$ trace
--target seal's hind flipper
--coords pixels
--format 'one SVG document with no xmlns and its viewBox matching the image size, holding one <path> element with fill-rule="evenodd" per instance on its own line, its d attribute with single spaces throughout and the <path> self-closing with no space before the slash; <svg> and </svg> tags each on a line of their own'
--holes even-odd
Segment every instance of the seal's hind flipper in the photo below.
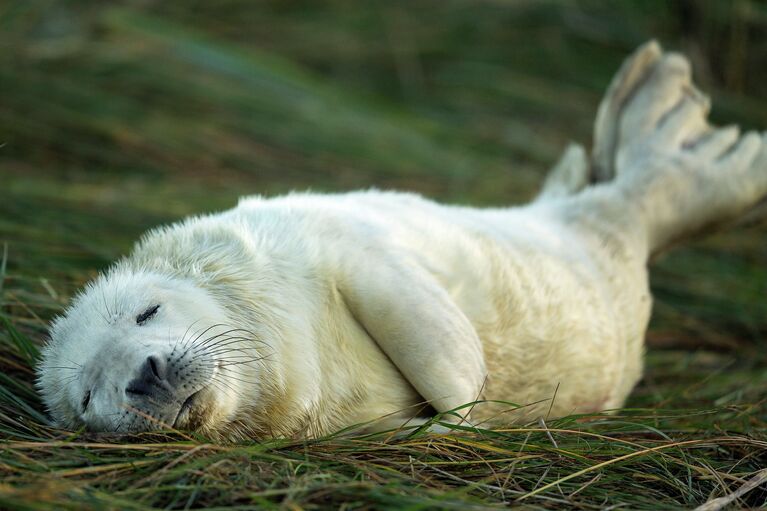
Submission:
<svg viewBox="0 0 767 511">
<path fill-rule="evenodd" d="M 589 164 L 587 155 L 583 147 L 577 144 L 571 144 L 567 148 L 556 165 L 549 173 L 543 186 L 541 191 L 535 200 L 538 201 L 561 197 L 569 196 L 579 192 L 589 184 Z"/>
<path fill-rule="evenodd" d="M 693 83 L 690 63 L 683 55 L 663 51 L 657 43 L 651 42 L 639 48 L 624 64 L 612 82 L 600 106 L 595 125 L 595 137 L 590 179 L 595 183 L 603 183 L 595 193 L 601 197 L 611 196 L 596 214 L 609 219 L 619 207 L 628 212 L 620 220 L 622 228 L 634 231 L 638 239 L 642 239 L 650 257 L 681 241 L 727 225 L 746 213 L 767 196 L 767 138 L 756 133 L 741 135 L 736 127 L 717 128 L 709 124 L 710 100 Z M 590 193 L 583 203 L 598 203 Z"/>
<path fill-rule="evenodd" d="M 627 106 L 616 162 L 616 177 L 613 181 L 623 200 L 637 204 L 647 237 L 650 255 L 654 255 L 685 239 L 708 232 L 727 224 L 745 213 L 767 195 L 767 150 L 764 146 L 764 136 L 753 132 L 740 135 L 736 127 L 716 128 L 708 124 L 707 117 L 710 107 L 708 99 L 688 83 L 688 72 L 679 57 L 672 54 L 664 56 L 649 81 Z M 666 105 L 665 109 L 647 110 L 647 103 Z"/>
<path fill-rule="evenodd" d="M 623 109 L 628 101 L 650 74 L 661 57 L 662 51 L 657 42 L 651 41 L 638 48 L 624 63 L 613 79 L 599 107 L 594 128 L 594 145 L 592 158 L 590 162 L 585 151 L 579 144 L 571 144 L 565 151 L 558 162 L 549 173 L 536 201 L 574 195 L 590 184 L 611 180 L 615 174 L 615 160 L 620 141 L 620 127 L 623 116 Z"/>
<path fill-rule="evenodd" d="M 615 160 L 621 136 L 620 128 L 624 106 L 634 94 L 639 86 L 646 81 L 648 76 L 654 69 L 662 54 L 661 47 L 656 41 L 652 40 L 639 47 L 623 64 L 613 79 L 598 109 L 594 129 L 594 143 L 590 181 L 595 183 L 611 180 L 615 174 Z"/>
</svg>

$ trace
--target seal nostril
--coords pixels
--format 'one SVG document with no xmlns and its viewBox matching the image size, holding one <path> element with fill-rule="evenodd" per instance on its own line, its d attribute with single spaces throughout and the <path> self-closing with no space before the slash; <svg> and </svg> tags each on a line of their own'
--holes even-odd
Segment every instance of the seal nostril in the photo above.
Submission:
<svg viewBox="0 0 767 511">
<path fill-rule="evenodd" d="M 164 359 L 154 355 L 147 357 L 139 371 L 139 379 L 145 380 L 148 383 L 156 383 L 163 382 L 167 377 L 167 366 L 164 361 Z"/>
<path fill-rule="evenodd" d="M 169 384 L 167 380 L 167 367 L 162 358 L 153 355 L 146 358 L 138 370 L 135 378 L 129 381 L 125 389 L 125 394 L 132 397 L 151 396 L 163 390 L 166 391 Z"/>
<path fill-rule="evenodd" d="M 157 361 L 156 361 L 155 357 L 151 356 L 148 358 L 148 362 L 151 370 L 153 374 L 156 378 L 161 380 L 162 378 L 159 373 Z"/>
<path fill-rule="evenodd" d="M 88 390 L 85 395 L 81 404 L 82 404 L 82 408 L 83 412 L 85 412 L 90 402 L 91 396 L 91 392 L 92 391 Z"/>
</svg>

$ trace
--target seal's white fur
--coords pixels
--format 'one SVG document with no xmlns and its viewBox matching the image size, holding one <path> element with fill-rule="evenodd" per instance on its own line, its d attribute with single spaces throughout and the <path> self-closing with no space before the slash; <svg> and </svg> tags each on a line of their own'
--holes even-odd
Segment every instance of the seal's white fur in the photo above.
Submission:
<svg viewBox="0 0 767 511">
<path fill-rule="evenodd" d="M 735 216 L 767 194 L 767 154 L 760 136 L 710 128 L 705 121 L 708 103 L 691 88 L 687 62 L 650 44 L 630 59 L 614 82 L 598 116 L 595 160 L 589 162 L 582 148 L 569 149 L 537 200 L 523 208 L 478 209 L 440 205 L 413 194 L 371 191 L 335 195 L 295 194 L 269 199 L 258 197 L 243 199 L 235 209 L 152 231 L 138 244 L 133 253 L 89 287 L 54 325 L 40 373 L 40 387 L 54 417 L 67 426 L 83 423 L 102 430 L 147 429 L 170 422 L 225 436 L 313 435 L 387 416 L 381 428 L 423 413 L 422 400 L 441 412 L 481 398 L 528 405 L 513 412 L 518 419 L 548 410 L 551 416 L 619 408 L 641 375 L 643 342 L 651 307 L 646 265 L 649 257 L 683 237 L 717 221 Z M 125 396 L 125 387 L 143 360 L 152 353 L 168 354 L 167 361 L 194 374 L 177 380 L 188 387 L 160 406 Z M 472 408 L 471 420 L 483 420 L 513 405 L 485 403 Z M 154 303 L 161 304 L 157 317 L 139 326 L 133 318 Z M 202 390 L 191 410 L 183 411 L 182 402 L 196 390 Z M 92 392 L 91 403 L 83 407 L 84 393 Z M 236 336 L 222 332 L 228 329 L 248 333 Z M 589 178 L 604 182 L 587 187 Z M 178 348 L 192 346 L 191 356 Z"/>
</svg>

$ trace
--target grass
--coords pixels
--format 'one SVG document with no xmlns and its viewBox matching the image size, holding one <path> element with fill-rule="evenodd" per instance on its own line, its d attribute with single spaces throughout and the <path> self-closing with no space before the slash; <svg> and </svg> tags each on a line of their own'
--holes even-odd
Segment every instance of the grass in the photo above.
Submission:
<svg viewBox="0 0 767 511">
<path fill-rule="evenodd" d="M 651 35 L 690 54 L 704 88 L 713 94 L 715 119 L 764 129 L 767 109 L 763 85 L 767 72 L 767 9 L 757 2 L 439 2 L 157 2 L 40 1 L 9 1 L 0 5 L 0 464 L 0 507 L 13 509 L 422 508 L 690 508 L 758 481 L 767 465 L 767 226 L 763 221 L 729 231 L 676 251 L 655 265 L 652 284 L 656 300 L 644 379 L 618 415 L 577 417 L 437 435 L 414 431 L 408 438 L 335 436 L 308 442 L 277 440 L 261 444 L 213 445 L 202 438 L 175 433 L 113 437 L 51 429 L 33 386 L 33 366 L 50 320 L 82 284 L 127 250 L 144 229 L 194 213 L 228 208 L 244 193 L 281 193 L 291 189 L 342 190 L 372 186 L 415 190 L 441 200 L 482 205 L 514 204 L 530 197 L 568 139 L 588 143 L 596 103 L 622 58 Z M 732 498 L 734 507 L 767 507 L 767 489 L 760 485 Z"/>
</svg>

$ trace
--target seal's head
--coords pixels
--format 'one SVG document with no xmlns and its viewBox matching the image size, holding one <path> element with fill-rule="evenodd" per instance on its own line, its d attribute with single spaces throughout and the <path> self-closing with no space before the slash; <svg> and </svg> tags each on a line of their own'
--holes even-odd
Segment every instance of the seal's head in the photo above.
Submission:
<svg viewBox="0 0 767 511">
<path fill-rule="evenodd" d="M 70 429 L 85 426 L 88 430 L 120 432 L 174 428 L 214 432 L 234 420 L 245 394 L 251 402 L 257 399 L 258 363 L 252 363 L 261 357 L 254 334 L 234 325 L 227 310 L 221 306 L 214 293 L 191 280 L 149 271 L 123 271 L 117 270 L 99 278 L 81 293 L 63 315 L 55 320 L 38 371 L 38 386 L 56 424 Z"/>
</svg>

